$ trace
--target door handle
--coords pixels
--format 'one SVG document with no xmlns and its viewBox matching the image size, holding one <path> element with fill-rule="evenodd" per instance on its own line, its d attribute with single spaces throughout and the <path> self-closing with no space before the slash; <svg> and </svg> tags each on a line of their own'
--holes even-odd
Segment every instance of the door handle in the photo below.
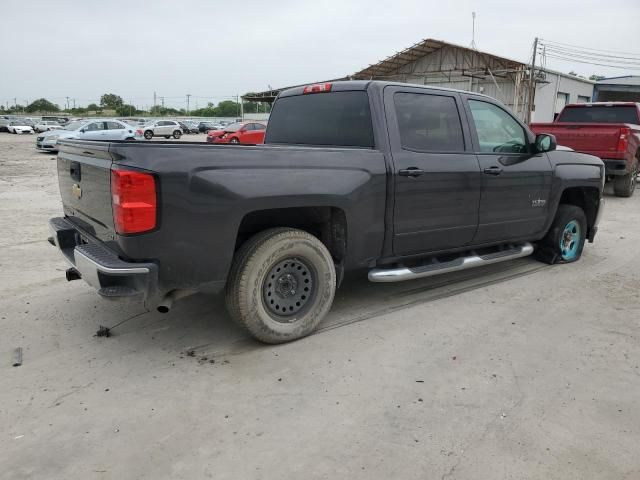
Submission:
<svg viewBox="0 0 640 480">
<path fill-rule="evenodd" d="M 503 170 L 500 167 L 496 166 L 491 166 L 493 167 L 486 168 L 482 171 L 486 174 L 490 175 L 497 176 L 501 174 Z"/>
<path fill-rule="evenodd" d="M 423 174 L 424 172 L 425 171 L 416 167 L 410 167 L 408 168 L 399 170 L 399 174 L 400 176 L 413 177 L 417 177 Z"/>
</svg>

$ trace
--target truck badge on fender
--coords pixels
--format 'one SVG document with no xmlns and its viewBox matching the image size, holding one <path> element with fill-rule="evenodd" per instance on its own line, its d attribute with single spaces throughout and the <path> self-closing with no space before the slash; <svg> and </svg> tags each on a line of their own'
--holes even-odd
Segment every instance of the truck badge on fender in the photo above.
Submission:
<svg viewBox="0 0 640 480">
<path fill-rule="evenodd" d="M 72 194 L 79 199 L 82 195 L 82 190 L 80 186 L 79 185 L 74 183 L 71 188 Z"/>
</svg>

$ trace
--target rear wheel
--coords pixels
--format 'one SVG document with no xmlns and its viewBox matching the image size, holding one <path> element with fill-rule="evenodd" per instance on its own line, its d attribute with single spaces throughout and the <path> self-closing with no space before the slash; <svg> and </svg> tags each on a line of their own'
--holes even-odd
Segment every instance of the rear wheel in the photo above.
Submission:
<svg viewBox="0 0 640 480">
<path fill-rule="evenodd" d="M 181 137 L 182 133 L 180 130 L 175 130 L 173 133 L 173 138 L 175 139 L 179 139 Z"/>
<path fill-rule="evenodd" d="M 632 196 L 635 190 L 636 184 L 636 179 L 638 172 L 638 166 L 639 165 L 635 164 L 632 170 L 629 174 L 622 176 L 616 176 L 614 179 L 614 194 L 619 197 L 628 197 Z"/>
<path fill-rule="evenodd" d="M 336 281 L 335 267 L 331 255 L 325 246 L 318 238 L 301 230 L 286 228 L 273 228 L 262 232 L 249 239 L 236 254 L 226 287 L 226 303 L 230 316 L 256 339 L 268 343 L 281 343 L 304 337 L 312 332 L 330 309 L 334 296 Z"/>
<path fill-rule="evenodd" d="M 153 132 L 150 130 L 148 130 L 144 132 L 144 138 L 148 140 L 151 140 L 153 137 Z"/>
<path fill-rule="evenodd" d="M 235 137 L 230 140 L 231 145 L 232 144 L 239 144 L 240 142 L 238 138 Z"/>
<path fill-rule="evenodd" d="M 586 217 L 582 209 L 573 205 L 561 204 L 558 208 L 555 218 L 547 234 L 541 243 L 541 247 L 548 255 L 538 257 L 547 263 L 570 263 L 578 260 L 581 256 L 586 238 L 587 224 Z"/>
</svg>

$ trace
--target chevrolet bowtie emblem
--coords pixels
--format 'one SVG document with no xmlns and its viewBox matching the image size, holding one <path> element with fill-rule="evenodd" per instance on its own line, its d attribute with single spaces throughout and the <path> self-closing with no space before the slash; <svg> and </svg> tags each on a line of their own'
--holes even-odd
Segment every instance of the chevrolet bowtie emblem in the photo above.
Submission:
<svg viewBox="0 0 640 480">
<path fill-rule="evenodd" d="M 82 190 L 80 186 L 77 184 L 73 184 L 73 185 L 71 188 L 72 194 L 78 198 L 78 199 L 81 198 L 82 194 Z"/>
</svg>

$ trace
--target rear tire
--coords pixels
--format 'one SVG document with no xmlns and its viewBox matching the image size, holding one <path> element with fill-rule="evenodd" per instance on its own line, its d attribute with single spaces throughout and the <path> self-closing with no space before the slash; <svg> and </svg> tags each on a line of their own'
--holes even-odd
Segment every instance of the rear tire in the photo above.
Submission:
<svg viewBox="0 0 640 480">
<path fill-rule="evenodd" d="M 336 271 L 331 254 L 319 239 L 304 231 L 288 228 L 272 228 L 257 234 L 248 240 L 236 253 L 226 286 L 226 303 L 228 311 L 233 320 L 245 329 L 255 338 L 263 342 L 275 344 L 294 340 L 310 334 L 322 320 L 331 307 L 336 287 Z"/>
<path fill-rule="evenodd" d="M 567 204 L 561 204 L 558 208 L 555 218 L 549 230 L 544 238 L 541 242 L 540 247 L 544 252 L 544 255 L 538 255 L 538 258 L 546 263 L 552 264 L 557 263 L 569 263 L 577 261 L 581 256 L 586 239 L 587 225 L 586 217 L 582 209 L 576 206 Z"/>
<path fill-rule="evenodd" d="M 173 138 L 176 139 L 180 139 L 182 134 L 181 131 L 177 130 L 176 129 L 173 133 Z"/>
<path fill-rule="evenodd" d="M 614 190 L 614 194 L 619 197 L 631 197 L 635 191 L 636 185 L 636 179 L 638 171 L 638 167 L 636 163 L 633 168 L 632 172 L 626 175 L 622 176 L 617 176 L 614 178 L 614 182 L 613 186 Z"/>
<path fill-rule="evenodd" d="M 148 140 L 150 140 L 152 139 L 154 135 L 152 131 L 150 130 L 148 130 L 144 132 L 144 138 Z"/>
<path fill-rule="evenodd" d="M 235 144 L 239 144 L 240 142 L 238 138 L 235 137 L 229 140 L 231 141 L 228 143 Z"/>
</svg>

